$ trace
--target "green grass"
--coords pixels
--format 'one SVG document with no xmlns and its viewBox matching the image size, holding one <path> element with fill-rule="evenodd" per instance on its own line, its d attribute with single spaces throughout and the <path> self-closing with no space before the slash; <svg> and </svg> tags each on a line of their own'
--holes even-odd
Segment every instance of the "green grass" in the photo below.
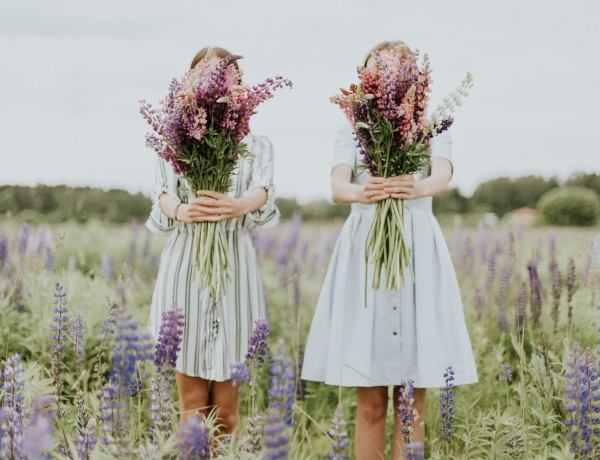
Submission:
<svg viewBox="0 0 600 460">
<path fill-rule="evenodd" d="M 593 238 L 600 233 L 600 228 L 464 228 L 450 224 L 443 227 L 454 260 L 463 298 L 465 314 L 478 367 L 479 383 L 456 388 L 454 436 L 449 444 L 441 441 L 436 431 L 440 428 L 438 389 L 427 390 L 426 429 L 426 459 L 550 459 L 593 458 L 570 452 L 572 443 L 567 441 L 568 365 L 575 342 L 592 350 L 593 364 L 598 365 L 596 350 L 599 337 L 600 264 L 588 268 Z M 65 354 L 63 376 L 65 384 L 61 400 L 66 414 L 55 421 L 55 438 L 74 448 L 78 412 L 74 403 L 77 390 L 84 390 L 85 404 L 93 417 L 99 416 L 102 399 L 94 388 L 105 381 L 111 355 L 99 358 L 100 331 L 113 302 L 125 305 L 141 331 L 145 329 L 157 265 L 165 238 L 149 235 L 143 225 L 113 226 L 97 222 L 91 224 L 30 227 L 29 246 L 21 263 L 17 248 L 22 222 L 4 220 L 0 225 L 0 238 L 6 238 L 10 260 L 4 263 L 4 272 L 0 277 L 0 351 L 3 360 L 19 352 L 25 365 L 25 399 L 28 409 L 36 397 L 55 393 L 55 378 L 51 371 L 51 346 L 55 285 L 60 282 L 67 294 L 68 314 L 81 313 L 85 321 L 86 357 L 82 372 L 76 373 L 71 352 Z M 272 329 L 270 344 L 275 354 L 282 340 L 297 366 L 299 347 L 304 344 L 329 257 L 341 224 L 301 224 L 298 240 L 292 240 L 294 222 L 284 222 L 274 229 L 256 234 L 263 282 L 267 296 Z M 290 459 L 323 459 L 332 448 L 328 432 L 337 403 L 343 404 L 351 441 L 354 433 L 355 391 L 308 382 L 305 400 L 294 403 L 294 428 L 288 428 Z M 150 380 L 155 368 L 148 362 L 139 368 L 145 384 L 141 393 L 128 401 L 126 438 L 132 458 L 171 458 L 176 450 L 176 435 L 152 441 L 149 434 Z M 530 288 L 527 264 L 535 260 L 544 292 L 539 327 L 531 322 Z M 549 269 L 552 237 L 563 282 L 555 331 L 552 313 L 552 290 Z M 569 258 L 574 260 L 577 286 L 569 306 L 567 300 L 566 272 Z M 267 407 L 269 377 L 265 369 L 255 401 L 261 412 Z M 527 320 L 522 328 L 516 324 L 518 295 L 525 289 Z M 242 434 L 248 417 L 249 388 L 242 388 Z M 240 454 L 236 443 L 224 448 L 229 458 L 263 458 Z M 514 379 L 500 381 L 501 365 L 510 363 Z M 91 458 L 111 458 L 110 454 L 98 443 Z M 177 433 L 177 392 L 173 390 L 173 433 Z M 53 269 L 46 270 L 47 247 L 55 256 Z M 387 440 L 391 439 L 392 408 L 390 404 Z M 506 321 L 503 327 L 498 303 L 504 305 Z M 281 252 L 287 254 L 287 265 L 279 264 Z M 94 372 L 95 364 L 104 364 L 104 373 Z M 61 458 L 58 445 L 52 452 L 53 458 Z M 96 434 L 101 437 L 101 424 L 98 419 Z M 149 445 L 156 453 L 149 457 Z M 567 318 L 571 306 L 572 322 Z M 502 284 L 503 273 L 509 282 Z"/>
</svg>

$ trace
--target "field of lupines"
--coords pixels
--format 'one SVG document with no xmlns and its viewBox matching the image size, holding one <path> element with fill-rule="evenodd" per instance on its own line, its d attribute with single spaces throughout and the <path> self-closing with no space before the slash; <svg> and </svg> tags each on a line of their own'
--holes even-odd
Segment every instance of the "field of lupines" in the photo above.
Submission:
<svg viewBox="0 0 600 460">
<path fill-rule="evenodd" d="M 172 369 L 181 318 L 176 308 L 165 316 L 158 345 L 148 336 L 145 326 L 163 238 L 150 235 L 140 223 L 118 228 L 102 224 L 50 226 L 7 220 L 0 222 L 0 458 L 20 459 L 57 458 L 86 459 L 117 458 L 210 458 L 217 455 L 226 458 L 353 459 L 355 391 L 297 381 L 303 344 L 340 222 L 317 226 L 292 219 L 271 230 L 255 233 L 270 317 L 257 326 L 247 361 L 234 370 L 240 381 L 242 424 L 238 438 L 213 440 L 214 419 L 191 418 L 185 426 L 178 425 L 178 407 Z M 446 369 L 446 388 L 428 390 L 426 413 L 417 416 L 426 423 L 426 447 L 412 443 L 407 429 L 405 459 L 547 459 L 600 458 L 600 395 L 598 369 L 600 278 L 600 229 L 499 227 L 462 228 L 458 220 L 444 229 L 457 271 L 480 380 L 479 384 L 452 388 L 452 369 Z M 409 403 L 408 394 L 397 405 Z"/>
</svg>

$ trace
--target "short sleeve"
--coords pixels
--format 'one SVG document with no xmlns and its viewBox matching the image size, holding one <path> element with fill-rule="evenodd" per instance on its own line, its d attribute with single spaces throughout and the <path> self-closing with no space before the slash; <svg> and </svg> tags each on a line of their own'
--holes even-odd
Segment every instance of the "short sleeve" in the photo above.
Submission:
<svg viewBox="0 0 600 460">
<path fill-rule="evenodd" d="M 431 150 L 431 154 L 432 158 L 445 158 L 452 163 L 452 140 L 449 131 L 445 131 L 440 134 L 433 137 L 430 142 Z"/>
<path fill-rule="evenodd" d="M 338 130 L 335 140 L 331 169 L 332 169 L 339 165 L 344 164 L 354 167 L 356 162 L 356 143 L 354 138 L 354 134 L 350 125 L 347 122 L 343 127 Z"/>
<path fill-rule="evenodd" d="M 167 233 L 173 230 L 175 225 L 175 221 L 164 214 L 161 209 L 159 199 L 162 194 L 166 193 L 180 200 L 177 194 L 176 187 L 176 176 L 171 167 L 164 159 L 157 157 L 156 170 L 156 181 L 155 188 L 151 197 L 152 201 L 152 205 L 149 217 L 146 222 L 146 227 L 153 233 Z"/>
<path fill-rule="evenodd" d="M 264 205 L 259 209 L 250 213 L 247 215 L 251 228 L 259 226 L 263 228 L 269 228 L 274 226 L 279 222 L 280 214 L 275 202 L 275 190 L 273 182 L 273 164 L 274 158 L 272 144 L 265 136 L 253 136 L 251 148 L 252 157 L 252 170 L 249 185 L 245 195 L 247 195 L 251 190 L 262 187 L 266 191 L 267 199 Z"/>
</svg>

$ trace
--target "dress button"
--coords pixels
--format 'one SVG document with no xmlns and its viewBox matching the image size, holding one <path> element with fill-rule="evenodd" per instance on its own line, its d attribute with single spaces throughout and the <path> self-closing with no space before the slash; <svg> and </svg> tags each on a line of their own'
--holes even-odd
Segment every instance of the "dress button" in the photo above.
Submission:
<svg viewBox="0 0 600 460">
<path fill-rule="evenodd" d="M 398 308 L 395 304 L 392 308 L 393 310 L 397 310 Z"/>
<path fill-rule="evenodd" d="M 393 335 L 396 336 L 398 334 L 397 331 L 393 331 Z"/>
</svg>

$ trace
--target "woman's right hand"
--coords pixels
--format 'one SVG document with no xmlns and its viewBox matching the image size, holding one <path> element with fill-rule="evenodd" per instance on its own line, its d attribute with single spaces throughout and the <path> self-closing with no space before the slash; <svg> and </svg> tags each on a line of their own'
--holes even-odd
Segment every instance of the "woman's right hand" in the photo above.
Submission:
<svg viewBox="0 0 600 460">
<path fill-rule="evenodd" d="M 212 213 L 205 212 L 205 204 L 202 198 L 191 199 L 188 203 L 182 203 L 177 211 L 177 220 L 186 223 L 197 223 L 209 221 L 217 221 L 227 219 L 226 215 L 219 219 L 220 216 L 216 216 Z"/>
<path fill-rule="evenodd" d="M 363 185 L 362 190 L 359 190 L 357 201 L 366 204 L 371 204 L 385 199 L 390 198 L 390 194 L 384 190 L 385 188 L 385 179 L 380 177 L 368 177 L 367 182 Z"/>
</svg>

